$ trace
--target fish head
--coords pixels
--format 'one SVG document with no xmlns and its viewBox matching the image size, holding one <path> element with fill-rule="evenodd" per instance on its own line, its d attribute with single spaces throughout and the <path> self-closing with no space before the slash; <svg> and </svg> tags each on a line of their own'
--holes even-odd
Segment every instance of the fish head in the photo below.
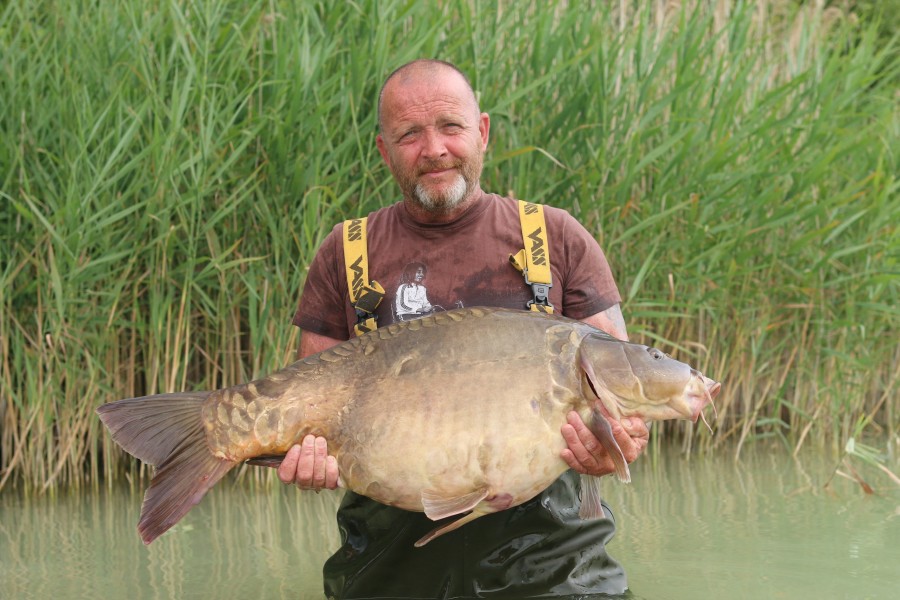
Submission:
<svg viewBox="0 0 900 600">
<path fill-rule="evenodd" d="M 721 385 L 685 363 L 672 358 L 657 348 L 621 341 L 611 337 L 589 335 L 583 341 L 580 353 L 581 364 L 584 375 L 584 384 L 591 389 L 583 391 L 597 398 L 612 418 L 638 417 L 648 421 L 672 419 L 687 419 L 696 422 L 704 407 L 711 403 L 720 390 Z"/>
</svg>

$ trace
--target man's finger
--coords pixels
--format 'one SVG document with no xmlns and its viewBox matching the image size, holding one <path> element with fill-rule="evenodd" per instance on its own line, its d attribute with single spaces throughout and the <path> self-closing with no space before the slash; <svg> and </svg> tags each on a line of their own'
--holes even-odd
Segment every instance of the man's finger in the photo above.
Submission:
<svg viewBox="0 0 900 600">
<path fill-rule="evenodd" d="M 281 463 L 277 469 L 277 473 L 280 480 L 286 484 L 294 483 L 299 458 L 301 451 L 301 447 L 298 445 L 294 445 L 289 449 Z"/>
<path fill-rule="evenodd" d="M 570 411 L 567 416 L 568 423 L 573 426 L 585 450 L 589 453 L 590 457 L 596 460 L 600 456 L 605 455 L 605 451 L 599 441 L 590 429 L 586 426 L 578 413 L 574 411 Z"/>
<path fill-rule="evenodd" d="M 575 466 L 567 459 L 568 455 L 562 457 L 568 464 L 580 472 L 597 473 L 605 456 L 605 451 L 575 411 L 571 411 L 567 416 L 567 423 L 562 426 L 561 431 L 571 453 L 578 466 Z"/>
<path fill-rule="evenodd" d="M 325 438 L 319 437 L 314 439 L 313 472 L 311 486 L 317 489 L 325 487 L 326 481 L 326 471 L 327 443 Z"/>
<path fill-rule="evenodd" d="M 315 436 L 311 435 L 306 435 L 302 441 L 300 453 L 296 471 L 295 482 L 302 487 L 311 487 L 313 478 L 315 455 Z"/>
<path fill-rule="evenodd" d="M 649 431 L 641 419 L 625 419 L 620 423 L 613 421 L 610 422 L 615 440 L 618 444 L 627 463 L 633 462 L 640 454 L 649 441 Z"/>
<path fill-rule="evenodd" d="M 561 432 L 567 444 L 569 453 L 572 455 L 572 459 L 580 466 L 575 468 L 583 472 L 587 467 L 586 463 L 594 464 L 595 460 L 591 454 L 584 446 L 575 428 L 570 424 L 566 424 L 561 427 Z"/>
<path fill-rule="evenodd" d="M 326 478 L 325 487 L 329 489 L 335 489 L 339 484 L 339 473 L 337 460 L 334 456 L 328 455 L 326 458 L 326 466 L 325 470 L 326 474 Z"/>
</svg>

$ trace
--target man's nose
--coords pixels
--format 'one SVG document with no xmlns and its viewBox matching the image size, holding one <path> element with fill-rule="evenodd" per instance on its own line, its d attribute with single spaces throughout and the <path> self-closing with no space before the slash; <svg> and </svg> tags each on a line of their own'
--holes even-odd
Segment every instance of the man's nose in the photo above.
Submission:
<svg viewBox="0 0 900 600">
<path fill-rule="evenodd" d="M 447 155 L 447 150 L 442 135 L 437 131 L 429 129 L 425 131 L 423 142 L 423 155 L 429 159 L 437 158 Z"/>
</svg>

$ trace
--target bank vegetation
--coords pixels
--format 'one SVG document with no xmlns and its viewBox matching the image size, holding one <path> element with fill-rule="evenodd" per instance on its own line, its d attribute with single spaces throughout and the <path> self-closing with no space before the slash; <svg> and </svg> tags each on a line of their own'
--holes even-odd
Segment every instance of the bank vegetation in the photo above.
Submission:
<svg viewBox="0 0 900 600">
<path fill-rule="evenodd" d="M 846 452 L 877 462 L 897 441 L 900 364 L 900 202 L 898 198 L 898 45 L 891 11 L 877 12 L 878 3 L 711 0 L 633 2 L 307 2 L 176 0 L 110 2 L 13 0 L 0 7 L 0 484 L 42 489 L 116 479 L 136 468 L 111 442 L 93 412 L 103 402 L 146 394 L 240 383 L 289 363 L 298 345 L 298 331 L 290 325 L 308 263 L 333 223 L 396 201 L 398 193 L 374 146 L 376 92 L 385 74 L 409 59 L 424 56 L 452 60 L 468 73 L 493 126 L 483 187 L 569 209 L 597 236 L 615 271 L 631 336 L 691 362 L 724 383 L 713 433 L 685 424 L 654 428 L 654 447 L 739 452 L 747 443 L 775 442 L 789 451 L 814 443 L 838 457 Z"/>
</svg>

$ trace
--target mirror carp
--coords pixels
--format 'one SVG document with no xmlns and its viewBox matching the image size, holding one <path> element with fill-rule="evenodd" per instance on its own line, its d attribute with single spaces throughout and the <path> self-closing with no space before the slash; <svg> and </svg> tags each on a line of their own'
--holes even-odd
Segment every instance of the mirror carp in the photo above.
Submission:
<svg viewBox="0 0 900 600">
<path fill-rule="evenodd" d="M 380 502 L 411 511 L 422 511 L 434 521 L 460 515 L 419 540 L 418 546 L 484 515 L 521 504 L 544 490 L 569 467 L 559 456 L 566 444 L 560 432 L 569 411 L 576 410 L 612 456 L 621 481 L 631 480 L 627 463 L 611 433 L 608 418 L 638 417 L 647 420 L 696 419 L 719 391 L 721 384 L 652 347 L 620 341 L 585 323 L 559 316 L 501 308 L 463 308 L 389 325 L 300 360 L 259 380 L 214 391 L 171 393 L 121 400 L 100 406 L 96 411 L 116 442 L 136 458 L 157 467 L 143 501 L 138 530 L 147 545 L 179 521 L 228 471 L 245 462 L 276 467 L 287 450 L 308 434 L 325 437 L 338 463 L 341 485 Z M 598 477 L 582 476 L 582 518 L 601 516 Z"/>
</svg>

